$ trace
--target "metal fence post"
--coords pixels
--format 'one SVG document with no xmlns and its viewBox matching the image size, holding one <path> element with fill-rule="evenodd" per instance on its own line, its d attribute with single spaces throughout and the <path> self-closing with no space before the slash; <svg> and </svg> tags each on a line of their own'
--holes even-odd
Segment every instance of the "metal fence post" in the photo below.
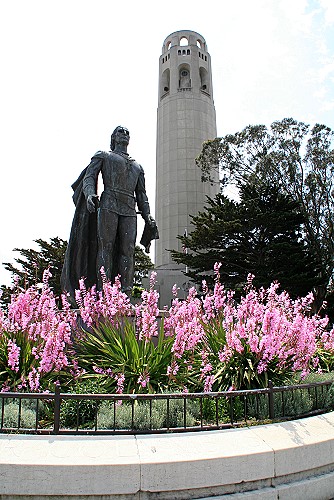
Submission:
<svg viewBox="0 0 334 500">
<path fill-rule="evenodd" d="M 60 420 L 60 404 L 61 400 L 60 395 L 60 385 L 56 383 L 55 387 L 54 406 L 54 423 L 53 434 L 59 434 Z"/>
<path fill-rule="evenodd" d="M 271 420 L 274 419 L 275 415 L 274 402 L 274 397 L 273 384 L 271 380 L 270 379 L 268 384 L 269 394 L 269 417 Z"/>
</svg>

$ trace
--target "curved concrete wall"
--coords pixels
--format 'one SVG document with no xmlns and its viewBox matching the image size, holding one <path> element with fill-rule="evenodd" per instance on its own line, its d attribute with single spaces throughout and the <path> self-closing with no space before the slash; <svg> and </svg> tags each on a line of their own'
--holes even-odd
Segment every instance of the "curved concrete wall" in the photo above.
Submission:
<svg viewBox="0 0 334 500">
<path fill-rule="evenodd" d="M 48 436 L 0 435 L 0 500 L 10 500 L 33 498 L 37 500 L 69 498 L 73 500 L 142 499 L 200 499 L 262 500 L 285 499 L 322 500 L 334 498 L 334 413 L 289 422 L 238 429 L 182 434 L 96 437 L 90 436 Z"/>
</svg>

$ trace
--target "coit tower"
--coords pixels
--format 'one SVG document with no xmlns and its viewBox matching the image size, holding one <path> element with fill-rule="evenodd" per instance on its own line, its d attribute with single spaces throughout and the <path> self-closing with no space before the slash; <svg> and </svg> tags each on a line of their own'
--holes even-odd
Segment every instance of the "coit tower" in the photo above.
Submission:
<svg viewBox="0 0 334 500">
<path fill-rule="evenodd" d="M 191 231 L 190 215 L 196 215 L 204 208 L 208 194 L 211 198 L 218 192 L 218 183 L 213 185 L 201 182 L 201 172 L 194 162 L 201 151 L 203 142 L 216 137 L 216 117 L 213 96 L 211 61 L 205 39 L 198 33 L 186 29 L 170 34 L 164 41 L 159 62 L 159 81 L 157 123 L 156 180 L 156 216 L 160 237 L 155 244 L 155 264 L 161 301 L 160 306 L 170 302 L 171 288 L 175 282 L 186 293 L 187 279 L 182 272 L 183 267 L 173 263 L 169 249 L 181 250 L 181 243 L 176 237 Z"/>
</svg>

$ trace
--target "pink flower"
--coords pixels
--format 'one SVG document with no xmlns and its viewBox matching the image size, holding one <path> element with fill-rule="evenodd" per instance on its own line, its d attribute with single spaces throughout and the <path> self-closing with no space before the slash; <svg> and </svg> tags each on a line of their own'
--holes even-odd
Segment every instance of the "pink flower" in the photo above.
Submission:
<svg viewBox="0 0 334 500">
<path fill-rule="evenodd" d="M 150 378 L 149 373 L 145 371 L 144 373 L 140 375 L 137 381 L 138 384 L 145 388 L 149 382 Z"/>
<path fill-rule="evenodd" d="M 38 390 L 40 386 L 40 375 L 35 368 L 32 368 L 28 375 L 28 381 L 30 390 L 34 392 L 38 391 Z"/>
<path fill-rule="evenodd" d="M 8 365 L 13 371 L 18 372 L 19 370 L 19 365 L 20 351 L 20 347 L 16 345 L 15 341 L 13 341 L 9 339 L 7 344 L 8 350 Z"/>
<path fill-rule="evenodd" d="M 114 378 L 117 384 L 116 391 L 117 394 L 122 394 L 124 390 L 124 387 L 125 377 L 123 373 L 118 373 L 114 375 Z"/>
<path fill-rule="evenodd" d="M 153 337 L 158 336 L 158 323 L 157 319 L 159 315 L 158 301 L 159 299 L 159 293 L 154 289 L 156 273 L 152 273 L 150 280 L 150 287 L 149 291 L 144 290 L 142 293 L 142 303 L 136 307 L 136 326 L 138 333 L 138 337 L 140 340 L 144 338 L 147 342 Z"/>
<path fill-rule="evenodd" d="M 214 383 L 214 375 L 209 375 L 205 377 L 204 392 L 211 392 L 213 383 Z"/>
</svg>

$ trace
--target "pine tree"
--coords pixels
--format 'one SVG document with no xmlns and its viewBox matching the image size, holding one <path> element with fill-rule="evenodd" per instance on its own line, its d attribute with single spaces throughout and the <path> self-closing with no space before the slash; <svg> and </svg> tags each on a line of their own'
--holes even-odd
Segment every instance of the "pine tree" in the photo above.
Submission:
<svg viewBox="0 0 334 500">
<path fill-rule="evenodd" d="M 210 200 L 205 210 L 192 218 L 194 229 L 187 237 L 179 236 L 188 253 L 172 251 L 173 260 L 189 267 L 188 275 L 199 285 L 204 278 L 212 285 L 214 263 L 219 261 L 222 265 L 219 272 L 226 287 L 238 290 L 244 287 L 249 273 L 255 275 L 254 285 L 267 287 L 275 280 L 294 297 L 306 295 L 318 282 L 319 265 L 308 252 L 302 237 L 303 216 L 298 204 L 289 195 L 283 194 L 278 186 L 265 184 L 248 183 L 240 187 L 240 201 L 235 201 L 222 194 L 218 194 L 215 198 Z"/>
<path fill-rule="evenodd" d="M 67 245 L 67 241 L 58 237 L 50 238 L 50 242 L 40 239 L 33 240 L 39 245 L 39 250 L 31 249 L 16 248 L 13 250 L 22 256 L 15 258 L 15 264 L 7 262 L 2 264 L 12 275 L 13 285 L 15 282 L 15 288 L 25 289 L 32 285 L 37 285 L 42 282 L 43 277 L 43 273 L 46 269 L 50 270 L 52 276 L 49 280 L 49 284 L 56 296 L 59 297 L 61 293 L 60 279 Z M 142 283 L 142 279 L 148 276 L 149 271 L 153 268 L 153 264 L 150 258 L 140 247 L 136 245 L 135 250 L 135 266 L 134 285 L 140 287 Z M 0 298 L 0 303 L 4 306 L 10 302 L 10 298 L 14 288 L 3 285 L 1 287 L 2 294 Z"/>
<path fill-rule="evenodd" d="M 55 236 L 49 242 L 42 239 L 37 239 L 33 241 L 39 246 L 38 250 L 32 249 L 14 248 L 14 251 L 19 253 L 22 257 L 14 258 L 16 265 L 8 262 L 3 263 L 5 269 L 12 273 L 13 282 L 17 288 L 25 289 L 32 285 L 36 285 L 42 282 L 43 276 L 43 272 L 48 268 L 52 276 L 49 280 L 49 284 L 56 296 L 59 296 L 61 292 L 60 287 L 60 277 L 67 245 L 67 241 Z M 1 289 L 3 293 L 0 300 L 4 304 L 8 303 L 13 289 L 2 284 Z"/>
<path fill-rule="evenodd" d="M 219 170 L 223 186 L 235 185 L 239 188 L 247 182 L 262 182 L 278 185 L 283 193 L 288 194 L 297 202 L 304 217 L 301 236 L 309 252 L 317 260 L 319 277 L 318 283 L 314 290 L 317 308 L 321 306 L 324 299 L 328 302 L 333 302 L 334 262 L 334 131 L 322 124 L 308 125 L 290 118 L 272 122 L 270 128 L 263 125 L 250 125 L 240 132 L 206 142 L 196 162 L 201 169 L 203 181 L 212 182 L 212 171 Z"/>
</svg>

